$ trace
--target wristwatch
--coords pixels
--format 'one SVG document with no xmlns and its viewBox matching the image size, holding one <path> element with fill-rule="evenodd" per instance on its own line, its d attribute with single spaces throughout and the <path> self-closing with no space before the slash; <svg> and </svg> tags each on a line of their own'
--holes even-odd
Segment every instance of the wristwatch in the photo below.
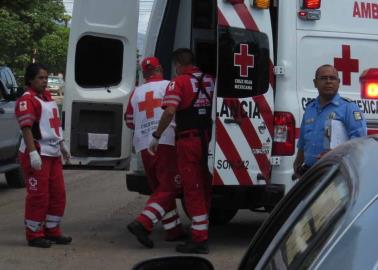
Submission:
<svg viewBox="0 0 378 270">
<path fill-rule="evenodd" d="M 157 132 L 155 130 L 152 134 L 152 138 L 153 137 L 158 140 L 159 140 L 161 136 L 159 136 L 155 133 Z"/>
</svg>

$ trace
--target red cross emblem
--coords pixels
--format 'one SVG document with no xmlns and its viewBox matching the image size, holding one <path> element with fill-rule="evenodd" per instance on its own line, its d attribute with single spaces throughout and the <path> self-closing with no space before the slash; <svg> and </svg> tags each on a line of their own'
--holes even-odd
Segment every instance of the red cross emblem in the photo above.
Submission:
<svg viewBox="0 0 378 270">
<path fill-rule="evenodd" d="M 342 45 L 342 58 L 334 58 L 334 65 L 338 71 L 341 71 L 343 76 L 342 77 L 342 84 L 345 85 L 351 85 L 351 73 L 354 72 L 359 72 L 359 60 L 357 59 L 352 59 L 351 56 L 350 45 Z"/>
<path fill-rule="evenodd" d="M 49 121 L 50 123 L 50 127 L 54 129 L 56 134 L 56 135 L 60 137 L 60 130 L 61 122 L 59 118 L 58 111 L 58 109 L 57 108 L 53 108 L 53 118 L 50 118 Z"/>
<path fill-rule="evenodd" d="M 162 99 L 154 99 L 153 95 L 153 91 L 150 91 L 145 94 L 145 101 L 141 102 L 138 103 L 139 112 L 146 111 L 146 115 L 147 119 L 154 117 L 154 109 L 161 106 Z"/>
<path fill-rule="evenodd" d="M 254 67 L 254 55 L 248 53 L 249 47 L 249 45 L 247 44 L 240 44 L 240 52 L 238 53 L 234 53 L 234 66 L 238 66 L 240 69 L 240 77 L 248 77 L 248 69 Z"/>
</svg>

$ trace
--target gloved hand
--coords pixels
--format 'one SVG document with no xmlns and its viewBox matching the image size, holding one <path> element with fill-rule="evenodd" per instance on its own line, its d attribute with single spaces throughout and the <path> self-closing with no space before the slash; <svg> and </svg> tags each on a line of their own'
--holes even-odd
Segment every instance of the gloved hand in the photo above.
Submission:
<svg viewBox="0 0 378 270">
<path fill-rule="evenodd" d="M 41 158 L 39 154 L 36 150 L 33 151 L 29 153 L 31 167 L 36 170 L 41 170 L 42 166 L 42 162 Z"/>
<path fill-rule="evenodd" d="M 63 142 L 65 141 L 61 141 L 60 144 L 60 149 L 62 154 L 65 161 L 68 161 L 71 157 L 71 155 L 65 143 Z"/>
<path fill-rule="evenodd" d="M 157 151 L 157 148 L 159 144 L 159 139 L 158 139 L 154 137 L 153 137 L 151 142 L 150 143 L 148 150 L 148 151 L 151 155 L 155 155 Z"/>
</svg>

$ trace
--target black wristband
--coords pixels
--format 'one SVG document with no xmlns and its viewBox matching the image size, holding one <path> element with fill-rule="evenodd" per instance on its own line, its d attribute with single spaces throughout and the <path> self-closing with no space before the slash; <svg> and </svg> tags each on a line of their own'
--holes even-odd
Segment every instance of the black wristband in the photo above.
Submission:
<svg viewBox="0 0 378 270">
<path fill-rule="evenodd" d="M 161 137 L 156 135 L 156 131 L 152 133 L 152 137 L 153 137 L 158 140 L 161 139 L 159 138 Z"/>
</svg>

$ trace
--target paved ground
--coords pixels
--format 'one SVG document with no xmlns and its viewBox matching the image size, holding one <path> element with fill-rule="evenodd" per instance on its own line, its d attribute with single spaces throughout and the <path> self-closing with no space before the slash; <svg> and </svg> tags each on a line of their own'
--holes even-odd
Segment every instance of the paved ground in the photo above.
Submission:
<svg viewBox="0 0 378 270">
<path fill-rule="evenodd" d="M 17 269 L 130 269 L 135 263 L 149 258 L 162 256 L 177 255 L 174 251 L 175 244 L 164 242 L 162 228 L 158 227 L 152 235 L 156 248 L 148 250 L 142 247 L 125 229 L 125 225 L 132 220 L 142 208 L 146 198 L 135 193 L 127 192 L 125 185 L 125 171 L 65 171 L 68 202 L 64 221 L 62 226 L 66 234 L 72 236 L 74 240 L 70 246 L 54 246 L 49 249 L 40 249 L 27 247 L 24 239 L 23 222 L 24 199 L 25 189 L 11 189 L 7 187 L 4 176 L 0 174 L 0 270 Z M 204 256 L 215 265 L 215 269 L 236 269 L 252 236 L 266 215 L 256 215 L 249 211 L 240 211 L 230 224 L 220 227 L 212 227 L 210 233 L 210 242 L 211 254 Z M 185 217 L 183 221 L 186 226 L 190 224 Z"/>
</svg>

